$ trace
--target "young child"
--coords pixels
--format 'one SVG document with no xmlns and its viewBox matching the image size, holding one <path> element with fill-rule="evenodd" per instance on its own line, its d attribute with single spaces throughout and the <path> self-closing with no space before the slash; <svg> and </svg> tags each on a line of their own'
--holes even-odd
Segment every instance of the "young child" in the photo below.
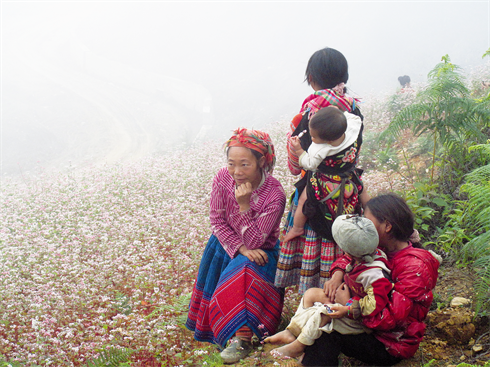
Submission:
<svg viewBox="0 0 490 367">
<path fill-rule="evenodd" d="M 389 278 L 390 270 L 386 256 L 381 250 L 377 249 L 379 239 L 375 225 L 367 218 L 350 215 L 341 215 L 334 222 L 332 228 L 333 236 L 336 242 L 351 259 L 351 263 L 347 266 L 344 281 L 351 294 L 351 299 L 344 305 L 338 303 L 332 304 L 332 300 L 327 297 L 321 288 L 310 288 L 304 295 L 296 312 L 286 329 L 264 340 L 272 344 L 289 343 L 270 352 L 274 355 L 296 357 L 302 354 L 307 345 L 312 345 L 316 339 L 320 337 L 322 332 L 330 333 L 334 330 L 342 334 L 358 334 L 370 331 L 362 325 L 359 318 L 363 316 L 371 316 L 381 311 L 388 302 L 388 295 L 392 288 L 392 283 Z"/>
<path fill-rule="evenodd" d="M 350 146 L 357 140 L 362 123 L 361 119 L 357 116 L 347 112 L 343 112 L 334 106 L 329 106 L 320 110 L 313 116 L 309 122 L 309 130 L 312 142 L 307 151 L 304 151 L 301 147 L 299 136 L 294 136 L 290 138 L 290 143 L 298 156 L 300 165 L 306 170 L 315 171 L 320 164 Z M 307 199 L 306 189 L 304 189 L 299 198 L 298 203 L 298 207 L 295 213 L 294 218 L 293 226 L 283 239 L 284 243 L 304 234 L 304 228 L 307 218 L 303 211 L 304 204 Z"/>
</svg>

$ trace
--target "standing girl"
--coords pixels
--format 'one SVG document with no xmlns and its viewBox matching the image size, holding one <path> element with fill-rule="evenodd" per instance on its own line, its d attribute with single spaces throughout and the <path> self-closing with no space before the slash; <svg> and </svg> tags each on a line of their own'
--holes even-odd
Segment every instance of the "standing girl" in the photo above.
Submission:
<svg viewBox="0 0 490 367">
<path fill-rule="evenodd" d="M 279 287 L 298 285 L 300 294 L 312 287 L 324 287 L 326 295 L 333 298 L 336 289 L 343 280 L 335 278 L 328 282 L 330 268 L 333 262 L 344 253 L 336 244 L 331 235 L 331 224 L 338 215 L 360 212 L 360 197 L 364 203 L 368 199 L 367 194 L 363 193 L 363 186 L 356 165 L 362 140 L 363 124 L 360 125 L 357 138 L 353 144 L 338 153 L 328 162 L 322 162 L 317 171 L 305 173 L 298 162 L 298 157 L 291 143 L 290 136 L 299 136 L 302 149 L 307 151 L 312 142 L 309 130 L 309 120 L 321 109 L 328 106 L 335 106 L 339 109 L 362 117 L 354 99 L 345 95 L 345 84 L 348 79 L 348 66 L 345 58 L 337 49 L 325 48 L 314 53 L 308 62 L 305 79 L 315 92 L 305 99 L 298 115 L 293 119 L 288 137 L 288 167 L 293 175 L 302 175 L 302 179 L 296 184 L 297 189 L 291 200 L 288 218 L 283 232 L 285 236 L 293 227 L 295 214 L 301 192 L 306 188 L 315 201 L 315 206 L 309 209 L 316 211 L 313 219 L 310 211 L 304 230 L 304 234 L 282 243 L 275 283 Z"/>
</svg>

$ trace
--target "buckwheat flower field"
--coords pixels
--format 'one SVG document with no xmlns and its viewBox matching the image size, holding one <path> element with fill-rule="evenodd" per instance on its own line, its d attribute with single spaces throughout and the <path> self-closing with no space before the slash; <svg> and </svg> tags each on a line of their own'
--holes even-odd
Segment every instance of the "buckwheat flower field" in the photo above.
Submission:
<svg viewBox="0 0 490 367">
<path fill-rule="evenodd" d="M 127 164 L 88 168 L 67 173 L 46 173 L 36 177 L 28 176 L 23 179 L 3 179 L 1 189 L 0 270 L 1 274 L 0 297 L 0 355 L 10 361 L 21 361 L 27 365 L 82 366 L 108 347 L 129 348 L 136 351 L 131 360 L 142 364 L 152 362 L 176 366 L 201 345 L 193 341 L 192 334 L 177 323 L 179 298 L 191 291 L 204 246 L 211 233 L 208 215 L 212 177 L 225 163 L 225 156 L 220 143 L 205 143 L 195 148 Z M 284 154 L 285 140 L 284 125 L 277 125 L 274 140 L 278 147 L 278 164 L 275 174 L 290 191 L 294 180 L 288 173 Z"/>
<path fill-rule="evenodd" d="M 226 164 L 221 142 L 208 142 L 185 150 L 147 158 L 137 162 L 95 167 L 1 180 L 0 241 L 0 356 L 6 360 L 28 366 L 83 366 L 111 350 L 132 350 L 131 359 L 132 366 L 178 366 L 217 350 L 207 344 L 195 342 L 182 323 L 188 295 L 191 291 L 205 244 L 211 233 L 208 215 L 212 179 L 219 168 Z M 296 179 L 288 172 L 285 137 L 289 122 L 285 119 L 283 123 L 274 123 L 264 130 L 270 133 L 276 146 L 277 161 L 274 176 L 280 180 L 288 196 L 292 193 Z M 293 313 L 299 299 L 292 289 L 286 293 L 285 312 Z M 372 194 L 377 191 L 375 175 L 370 172 L 368 185 Z"/>
</svg>

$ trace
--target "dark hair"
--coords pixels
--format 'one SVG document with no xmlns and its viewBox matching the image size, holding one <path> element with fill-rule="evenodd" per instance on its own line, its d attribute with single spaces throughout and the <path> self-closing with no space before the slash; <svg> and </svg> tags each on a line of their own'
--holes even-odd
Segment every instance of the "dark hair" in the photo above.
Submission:
<svg viewBox="0 0 490 367">
<path fill-rule="evenodd" d="M 250 150 L 257 160 L 257 162 L 263 157 L 263 156 L 264 155 L 259 152 L 255 150 L 249 148 Z"/>
<path fill-rule="evenodd" d="M 402 76 L 398 77 L 398 81 L 399 81 L 402 87 L 404 87 L 409 83 L 410 83 L 411 80 L 409 76 L 407 75 Z"/>
<path fill-rule="evenodd" d="M 329 106 L 320 110 L 313 116 L 309 122 L 310 129 L 314 129 L 317 133 L 320 138 L 325 141 L 333 141 L 340 138 L 345 132 L 347 128 L 347 121 L 344 113 L 335 107 Z"/>
<path fill-rule="evenodd" d="M 392 227 L 389 233 L 392 237 L 400 241 L 408 241 L 414 231 L 414 215 L 404 199 L 393 193 L 389 193 L 376 196 L 368 201 L 365 206 L 379 222 L 388 221 Z"/>
<path fill-rule="evenodd" d="M 326 48 L 316 51 L 309 59 L 305 74 L 305 81 L 307 81 L 309 85 L 314 82 L 323 89 L 330 89 L 343 82 L 346 83 L 348 79 L 348 66 L 347 61 L 343 54 L 334 49 L 326 47 Z"/>
</svg>

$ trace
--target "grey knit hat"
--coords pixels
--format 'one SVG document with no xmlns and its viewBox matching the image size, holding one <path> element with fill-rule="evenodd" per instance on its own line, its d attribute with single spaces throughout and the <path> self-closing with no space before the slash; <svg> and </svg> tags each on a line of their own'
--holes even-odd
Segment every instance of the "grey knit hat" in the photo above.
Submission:
<svg viewBox="0 0 490 367">
<path fill-rule="evenodd" d="M 374 260 L 372 256 L 376 251 L 379 241 L 378 233 L 375 226 L 371 220 L 363 217 L 351 215 L 342 215 L 336 218 L 332 226 L 332 232 L 334 240 L 342 250 L 350 255 L 360 258 L 367 262 L 371 262 Z"/>
</svg>

